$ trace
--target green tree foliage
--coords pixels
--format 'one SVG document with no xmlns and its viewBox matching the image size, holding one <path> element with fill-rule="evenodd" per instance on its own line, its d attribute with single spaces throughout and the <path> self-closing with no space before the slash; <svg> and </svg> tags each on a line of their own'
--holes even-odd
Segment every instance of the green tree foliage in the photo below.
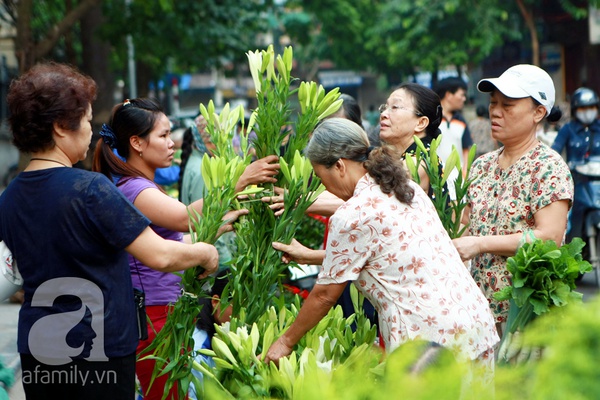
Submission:
<svg viewBox="0 0 600 400">
<path fill-rule="evenodd" d="M 127 56 L 125 38 L 129 32 L 133 35 L 137 60 L 150 70 L 150 75 L 159 76 L 167 70 L 167 60 L 171 60 L 173 72 L 205 69 L 213 66 L 222 67 L 225 61 L 235 66 L 248 48 L 257 48 L 257 34 L 271 30 L 277 35 L 288 35 L 294 45 L 298 61 L 316 73 L 317 60 L 332 60 L 337 67 L 388 73 L 401 72 L 412 73 L 416 69 L 435 70 L 437 66 L 478 63 L 506 39 L 533 38 L 531 28 L 537 26 L 545 3 L 541 0 L 517 0 L 511 1 L 485 0 L 290 0 L 276 7 L 271 0 L 252 0 L 241 2 L 230 0 L 166 0 L 154 1 L 132 0 L 128 11 L 125 0 L 2 0 L 2 18 L 17 27 L 16 50 L 22 70 L 43 58 L 80 63 L 82 46 L 79 40 L 79 19 L 96 4 L 101 4 L 106 18 L 100 36 L 113 46 L 113 69 L 125 70 Z M 587 17 L 589 5 L 598 5 L 600 1 L 553 0 L 576 20 Z"/>
<path fill-rule="evenodd" d="M 396 67 L 406 66 L 434 71 L 440 66 L 451 65 L 462 65 L 472 62 L 477 63 L 484 59 L 502 40 L 510 32 L 507 23 L 510 14 L 504 10 L 505 6 L 490 7 L 488 2 L 465 0 L 419 0 L 411 1 L 388 2 L 381 7 L 379 23 L 370 30 L 368 46 L 387 60 L 388 65 Z"/>
<path fill-rule="evenodd" d="M 538 32 L 538 28 L 536 25 L 538 18 L 544 11 L 548 5 L 547 2 L 540 0 L 515 0 L 514 2 L 518 9 L 530 38 L 532 54 L 532 63 L 536 65 L 540 65 L 540 46 Z M 558 0 L 560 7 L 574 18 L 579 20 L 588 16 L 588 5 L 593 6 L 600 4 L 599 0 L 582 1 L 562 0 Z"/>
<path fill-rule="evenodd" d="M 25 71 L 41 60 L 49 58 L 63 61 L 67 58 L 73 58 L 73 34 L 77 32 L 78 22 L 90 9 L 98 4 L 102 0 L 84 0 L 78 1 L 56 0 L 41 0 L 37 1 L 29 0 L 2 0 L 3 19 L 16 27 L 15 51 L 20 71 Z M 71 59 L 67 61 L 75 61 Z"/>
<path fill-rule="evenodd" d="M 480 63 L 496 48 L 508 40 L 531 40 L 533 49 L 537 48 L 535 35 L 540 24 L 541 11 L 548 5 L 543 0 L 518 0 L 510 1 L 488 0 L 381 0 L 377 1 L 321 0 L 299 1 L 287 1 L 288 11 L 281 17 L 287 33 L 300 46 L 294 45 L 299 59 L 312 58 L 332 60 L 337 67 L 372 71 L 382 73 L 411 74 L 418 70 L 433 71 L 447 65 L 467 65 Z M 555 0 L 560 7 L 575 18 L 579 19 L 587 17 L 589 4 L 596 5 L 600 2 L 596 0 L 581 2 L 569 0 Z"/>
<path fill-rule="evenodd" d="M 200 2 L 192 0 L 170 0 L 154 1 L 132 0 L 128 10 L 123 0 L 104 0 L 104 7 L 109 23 L 105 25 L 102 35 L 115 46 L 114 61 L 116 65 L 125 66 L 127 54 L 125 44 L 125 35 L 131 34 L 134 42 L 137 61 L 149 68 L 153 77 L 161 76 L 167 69 L 169 62 L 174 72 L 202 70 L 212 67 L 222 67 L 225 62 L 229 62 L 245 64 L 244 53 L 255 46 L 257 34 L 265 30 L 265 9 L 267 5 L 264 1 L 252 0 L 242 2 L 231 0 L 205 0 Z"/>
<path fill-rule="evenodd" d="M 570 14 L 576 19 L 580 19 L 587 18 L 588 14 L 588 5 L 596 7 L 600 6 L 600 1 L 596 0 L 584 1 L 558 0 L 562 8 Z M 543 3 L 538 1 L 534 1 L 534 3 Z"/>
<path fill-rule="evenodd" d="M 451 0 L 352 1 L 348 0 L 314 0 L 300 2 L 303 8 L 292 8 L 282 18 L 288 34 L 303 47 L 296 52 L 333 61 L 339 68 L 367 69 L 382 73 L 397 72 L 412 73 L 416 69 L 433 70 L 442 65 L 456 65 L 480 61 L 486 56 L 508 36 L 514 35 L 511 24 L 507 24 L 510 14 L 506 9 L 506 4 L 495 1 Z M 294 0 L 287 5 L 299 5 Z"/>
<path fill-rule="evenodd" d="M 375 54 L 366 50 L 365 45 L 368 41 L 369 30 L 375 25 L 379 23 L 377 11 L 383 2 L 379 0 L 375 1 L 367 0 L 315 0 L 301 1 L 293 0 L 287 2 L 285 12 L 281 17 L 282 23 L 293 42 L 297 58 L 302 61 L 332 60 L 338 68 L 363 69 L 379 70 L 378 65 L 378 60 L 374 59 Z"/>
<path fill-rule="evenodd" d="M 173 59 L 173 69 L 180 71 L 198 70 L 214 66 L 222 67 L 223 61 L 244 61 L 244 54 L 247 49 L 255 47 L 257 34 L 266 31 L 265 14 L 269 1 L 251 0 L 240 2 L 229 0 L 165 0 L 157 1 L 131 0 L 128 7 L 126 0 L 2 0 L 2 18 L 17 28 L 15 47 L 22 71 L 44 58 L 81 64 L 80 20 L 93 7 L 101 3 L 106 20 L 98 37 L 113 45 L 113 69 L 124 70 L 127 64 L 126 34 L 132 34 L 138 61 L 149 67 L 153 74 L 158 76 L 165 72 L 168 59 Z"/>
</svg>

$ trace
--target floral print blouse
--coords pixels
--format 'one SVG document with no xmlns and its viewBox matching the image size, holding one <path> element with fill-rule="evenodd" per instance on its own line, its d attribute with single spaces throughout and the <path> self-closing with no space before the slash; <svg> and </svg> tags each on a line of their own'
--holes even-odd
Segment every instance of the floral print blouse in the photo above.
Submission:
<svg viewBox="0 0 600 400">
<path fill-rule="evenodd" d="M 569 169 L 560 155 L 543 143 L 539 143 L 536 147 L 529 151 L 514 164 L 505 170 L 499 166 L 498 160 L 503 148 L 487 153 L 474 161 L 470 174 L 474 180 L 467 193 L 467 202 L 471 206 L 468 234 L 474 236 L 503 235 L 518 233 L 534 228 L 536 212 L 555 201 L 573 199 L 573 183 Z M 493 294 L 503 288 L 512 284 L 510 274 L 506 269 L 507 257 L 486 253 L 473 257 L 471 268 L 474 279 L 488 300 L 496 322 L 505 322 L 508 315 L 509 301 L 500 302 L 493 299 Z M 567 219 L 555 223 L 567 225 Z"/>
<path fill-rule="evenodd" d="M 379 315 L 379 328 L 385 343 L 386 350 L 391 351 L 408 340 L 422 340 L 434 342 L 456 351 L 459 358 L 474 360 L 488 352 L 498 340 L 494 322 L 485 298 L 475 284 L 444 228 L 427 194 L 414 181 L 409 183 L 415 192 L 414 201 L 409 205 L 402 203 L 393 195 L 384 194 L 374 179 L 367 174 L 357 183 L 353 196 L 331 216 L 329 236 L 322 270 L 318 278 L 318 284 L 341 283 L 352 280 L 359 290 L 375 307 Z"/>
</svg>

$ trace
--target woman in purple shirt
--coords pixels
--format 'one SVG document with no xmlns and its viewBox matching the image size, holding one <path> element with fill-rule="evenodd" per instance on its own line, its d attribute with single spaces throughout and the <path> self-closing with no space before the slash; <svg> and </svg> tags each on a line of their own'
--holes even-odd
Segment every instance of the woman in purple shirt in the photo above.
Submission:
<svg viewBox="0 0 600 400">
<path fill-rule="evenodd" d="M 139 98 L 126 101 L 114 106 L 109 124 L 104 124 L 100 134 L 103 139 L 96 149 L 93 169 L 102 173 L 114 181 L 122 192 L 151 222 L 151 228 L 159 235 L 168 240 L 191 242 L 191 237 L 181 232 L 189 232 L 189 215 L 187 206 L 166 194 L 154 181 L 156 169 L 171 165 L 174 152 L 174 143 L 170 136 L 170 121 L 156 101 L 148 98 Z M 138 355 L 150 345 L 156 335 L 164 325 L 171 305 L 177 301 L 181 291 L 180 276 L 173 274 L 165 274 L 152 270 L 134 257 L 129 257 L 129 262 L 133 286 L 146 292 L 146 310 L 151 322 L 148 327 L 149 339 L 140 341 L 137 350 Z M 162 399 L 167 376 L 163 375 L 156 378 L 150 387 L 155 362 L 151 360 L 137 361 L 136 372 L 142 387 L 145 399 Z M 254 163 L 240 178 L 236 186 L 239 192 L 249 184 L 271 181 L 279 168 L 278 164 Z M 199 199 L 188 206 L 202 214 L 203 200 Z M 227 214 L 226 219 L 234 220 L 247 210 L 237 210 Z M 177 391 L 173 388 L 168 398 L 177 398 Z"/>
</svg>

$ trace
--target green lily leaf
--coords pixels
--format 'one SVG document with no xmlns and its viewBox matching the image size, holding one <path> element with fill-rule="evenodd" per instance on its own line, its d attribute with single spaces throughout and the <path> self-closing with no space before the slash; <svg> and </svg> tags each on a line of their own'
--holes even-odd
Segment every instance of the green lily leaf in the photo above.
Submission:
<svg viewBox="0 0 600 400">
<path fill-rule="evenodd" d="M 445 183 L 448 179 L 453 170 L 457 168 L 460 168 L 460 157 L 455 147 L 454 149 L 453 147 L 452 151 L 446 161 L 444 168 L 443 178 L 442 182 Z"/>
</svg>

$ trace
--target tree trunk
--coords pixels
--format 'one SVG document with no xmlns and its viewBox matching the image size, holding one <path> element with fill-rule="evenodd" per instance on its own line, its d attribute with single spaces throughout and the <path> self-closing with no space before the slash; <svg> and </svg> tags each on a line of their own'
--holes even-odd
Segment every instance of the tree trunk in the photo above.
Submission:
<svg viewBox="0 0 600 400">
<path fill-rule="evenodd" d="M 139 97 L 144 97 L 148 96 L 148 91 L 149 85 L 151 81 L 154 81 L 158 78 L 152 73 L 152 69 L 142 62 L 136 60 L 136 89 Z"/>
<path fill-rule="evenodd" d="M 26 71 L 25 65 L 33 65 L 33 62 L 29 59 L 33 52 L 31 51 L 32 43 L 32 34 L 31 25 L 33 2 L 32 0 L 20 0 L 17 5 L 16 33 L 14 47 L 15 45 L 15 54 L 19 67 L 19 73 Z M 24 170 L 29 162 L 30 155 L 19 152 L 18 172 Z"/>
<path fill-rule="evenodd" d="M 81 34 L 82 56 L 83 63 L 81 67 L 82 72 L 87 74 L 94 79 L 98 87 L 97 98 L 93 106 L 94 116 L 93 124 L 95 132 L 98 132 L 101 124 L 109 121 L 111 110 L 116 102 L 114 97 L 115 87 L 115 81 L 114 74 L 110 67 L 110 61 L 111 45 L 101 39 L 98 35 L 99 28 L 105 21 L 102 11 L 101 5 L 97 5 L 90 8 L 88 12 L 81 18 Z M 94 135 L 88 157 L 83 163 L 83 168 L 91 168 L 91 161 L 97 137 Z"/>
<path fill-rule="evenodd" d="M 73 65 L 77 65 L 77 59 L 76 54 L 73 43 L 74 38 L 73 29 L 69 29 L 69 30 L 65 32 L 64 36 L 65 48 L 65 56 L 68 63 Z M 72 0 L 66 0 L 65 5 L 66 13 L 72 12 L 73 6 Z"/>
<path fill-rule="evenodd" d="M 525 21 L 527 27 L 530 33 L 531 38 L 532 56 L 532 64 L 537 66 L 541 65 L 540 64 L 539 40 L 535 23 L 532 10 L 528 10 L 523 1 L 524 0 L 516 0 L 517 4 L 522 15 Z"/>
<path fill-rule="evenodd" d="M 33 43 L 31 28 L 31 24 L 33 5 L 33 0 L 19 0 L 17 4 L 17 32 L 15 42 L 15 50 L 19 66 L 20 73 L 25 72 L 37 62 L 47 56 L 52 50 L 60 38 L 79 20 L 93 7 L 99 4 L 101 0 L 82 0 L 77 6 L 67 13 L 63 19 L 49 30 L 44 39 L 37 43 Z"/>
<path fill-rule="evenodd" d="M 431 87 L 434 88 L 436 87 L 438 80 L 439 82 L 438 76 L 439 78 L 439 67 L 436 61 L 436 63 L 434 66 L 433 71 L 431 71 Z"/>
<path fill-rule="evenodd" d="M 33 63 L 30 59 L 33 53 L 32 50 L 32 37 L 31 22 L 32 16 L 33 0 L 20 0 L 17 4 L 16 35 L 15 38 L 15 53 L 19 66 L 19 70 L 21 73 L 27 70 L 29 67 L 24 67 L 33 65 Z"/>
</svg>

